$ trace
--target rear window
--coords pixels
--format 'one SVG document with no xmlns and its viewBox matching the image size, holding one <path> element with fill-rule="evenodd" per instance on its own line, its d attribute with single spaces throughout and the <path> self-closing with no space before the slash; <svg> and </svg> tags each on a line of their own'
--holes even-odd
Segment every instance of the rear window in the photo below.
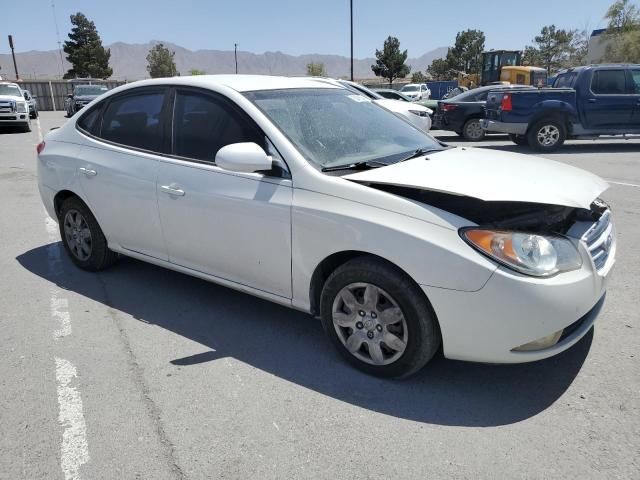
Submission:
<svg viewBox="0 0 640 480">
<path fill-rule="evenodd" d="M 572 88 L 574 84 L 575 79 L 577 75 L 574 71 L 569 73 L 564 73 L 557 76 L 553 85 L 554 88 Z"/>
<path fill-rule="evenodd" d="M 591 89 L 594 94 L 613 95 L 626 93 L 626 78 L 624 70 L 600 70 L 593 73 Z"/>
</svg>

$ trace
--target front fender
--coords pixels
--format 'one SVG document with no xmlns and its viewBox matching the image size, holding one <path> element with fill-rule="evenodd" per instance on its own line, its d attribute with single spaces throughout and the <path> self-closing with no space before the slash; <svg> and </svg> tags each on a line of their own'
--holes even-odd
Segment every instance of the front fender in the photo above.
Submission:
<svg viewBox="0 0 640 480">
<path fill-rule="evenodd" d="M 388 260 L 404 271 L 418 284 L 464 291 L 476 291 L 482 288 L 496 269 L 496 265 L 470 248 L 459 236 L 455 226 L 446 227 L 380 208 L 312 191 L 297 189 L 294 193 L 294 203 L 292 211 L 292 270 L 293 304 L 299 308 L 308 310 L 311 279 L 316 268 L 324 259 L 338 252 L 351 251 L 367 252 Z"/>
</svg>

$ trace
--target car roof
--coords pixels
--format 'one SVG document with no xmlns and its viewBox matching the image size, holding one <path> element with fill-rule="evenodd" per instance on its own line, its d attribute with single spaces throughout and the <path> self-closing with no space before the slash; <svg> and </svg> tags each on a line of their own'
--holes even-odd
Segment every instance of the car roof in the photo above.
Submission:
<svg viewBox="0 0 640 480">
<path fill-rule="evenodd" d="M 136 87 L 150 85 L 179 85 L 200 87 L 204 87 L 222 85 L 237 91 L 242 92 L 265 90 L 290 89 L 316 88 L 341 88 L 340 86 L 327 82 L 318 82 L 317 79 L 306 77 L 294 77 L 259 75 L 204 75 L 162 78 L 145 80 L 134 82 L 127 85 Z"/>
</svg>

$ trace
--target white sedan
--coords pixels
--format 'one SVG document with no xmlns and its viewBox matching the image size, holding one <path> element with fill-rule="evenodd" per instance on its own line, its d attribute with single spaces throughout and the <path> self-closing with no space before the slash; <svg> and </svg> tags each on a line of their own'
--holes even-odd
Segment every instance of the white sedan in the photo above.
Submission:
<svg viewBox="0 0 640 480">
<path fill-rule="evenodd" d="M 82 269 L 97 271 L 112 265 L 122 254 L 234 288 L 320 317 L 330 340 L 353 365 L 375 375 L 397 377 L 416 372 L 441 349 L 447 358 L 486 362 L 525 362 L 546 358 L 569 348 L 589 331 L 603 303 L 608 276 L 614 262 L 616 243 L 611 211 L 598 197 L 608 186 L 602 179 L 576 168 L 539 158 L 503 152 L 447 147 L 364 97 L 342 87 L 310 79 L 230 75 L 156 79 L 126 84 L 95 100 L 38 145 L 38 177 L 41 196 L 49 215 L 59 223 L 63 244 L 72 261 Z"/>
</svg>

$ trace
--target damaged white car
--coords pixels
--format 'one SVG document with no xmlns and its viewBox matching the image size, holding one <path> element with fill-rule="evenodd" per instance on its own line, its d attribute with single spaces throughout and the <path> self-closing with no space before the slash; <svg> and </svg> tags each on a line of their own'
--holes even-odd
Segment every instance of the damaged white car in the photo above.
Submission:
<svg viewBox="0 0 640 480">
<path fill-rule="evenodd" d="M 590 330 L 603 303 L 617 245 L 611 211 L 598 197 L 609 185 L 595 175 L 560 163 L 516 154 L 446 146 L 362 96 L 338 86 L 309 79 L 235 75 L 157 79 L 132 83 L 106 93 L 59 129 L 49 132 L 38 148 L 39 189 L 46 209 L 59 224 L 65 249 L 78 267 L 95 271 L 112 265 L 120 253 L 231 287 L 321 317 L 326 332 L 341 353 L 358 368 L 375 375 L 398 377 L 418 371 L 442 348 L 445 357 L 470 361 L 515 363 L 543 359 L 571 347 Z M 217 319 L 212 311 L 211 329 Z"/>
</svg>

